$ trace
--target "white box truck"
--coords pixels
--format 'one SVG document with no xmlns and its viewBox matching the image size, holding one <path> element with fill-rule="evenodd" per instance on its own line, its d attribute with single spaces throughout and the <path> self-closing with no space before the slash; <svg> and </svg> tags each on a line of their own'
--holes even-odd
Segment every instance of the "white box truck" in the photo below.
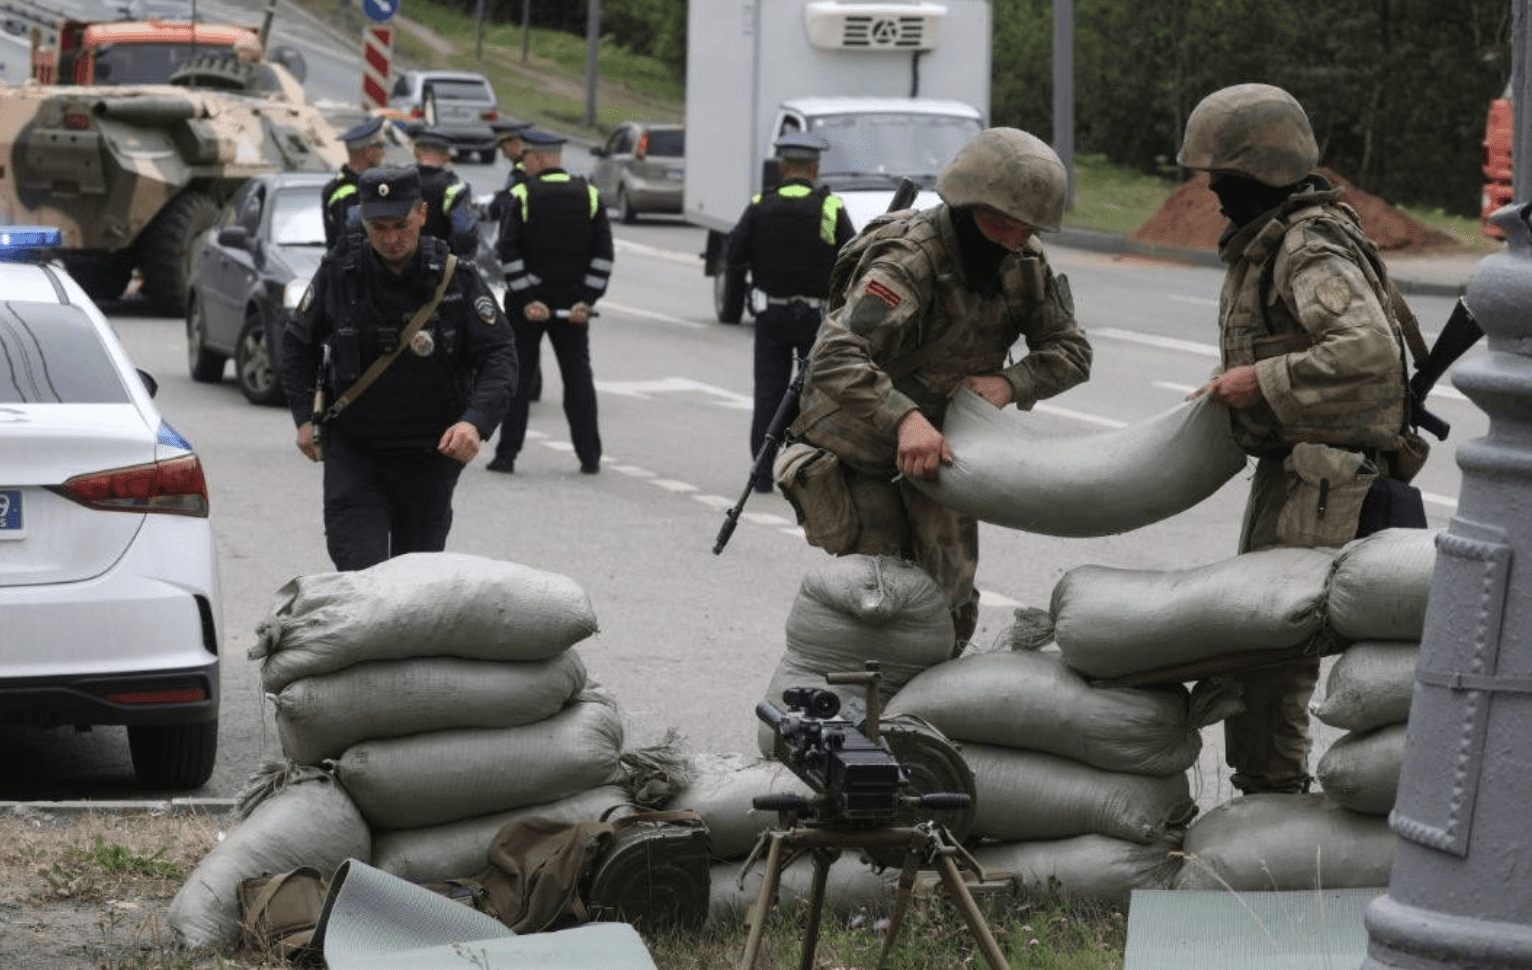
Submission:
<svg viewBox="0 0 1532 970">
<path fill-rule="evenodd" d="M 683 208 L 687 220 L 708 229 L 704 271 L 713 278 L 715 311 L 719 320 L 735 324 L 741 319 L 748 282 L 723 264 L 726 236 L 753 197 L 775 176 L 773 141 L 795 130 L 818 133 L 831 145 L 820 162 L 820 180 L 841 197 L 856 228 L 885 209 L 901 178 L 912 178 L 921 190 L 916 207 L 936 204 L 935 177 L 962 145 L 987 125 L 991 64 L 991 0 L 693 0 L 688 4 L 687 147 Z"/>
</svg>

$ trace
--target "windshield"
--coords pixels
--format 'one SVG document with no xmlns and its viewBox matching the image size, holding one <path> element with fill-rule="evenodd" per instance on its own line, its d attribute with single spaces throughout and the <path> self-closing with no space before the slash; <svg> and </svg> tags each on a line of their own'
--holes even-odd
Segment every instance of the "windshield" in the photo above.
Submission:
<svg viewBox="0 0 1532 970">
<path fill-rule="evenodd" d="M 468 101 L 486 103 L 492 103 L 495 99 L 493 93 L 484 82 L 473 80 L 452 80 L 434 79 L 426 82 L 426 90 L 437 98 L 443 100 Z"/>
<path fill-rule="evenodd" d="M 820 176 L 878 174 L 893 177 L 937 174 L 981 128 L 977 119 L 941 115 L 882 113 L 876 114 L 822 116 L 811 119 L 811 130 L 825 139 L 830 146 L 820 159 Z"/>
<path fill-rule="evenodd" d="M 271 211 L 271 240 L 276 245 L 305 245 L 324 246 L 325 240 L 319 189 L 306 187 L 286 189 L 276 194 Z"/>
<path fill-rule="evenodd" d="M 658 130 L 652 129 L 647 132 L 647 154 L 651 156 L 672 157 L 682 157 L 684 153 L 684 130 Z"/>
<path fill-rule="evenodd" d="M 173 43 L 139 44 L 103 45 L 95 50 L 95 80 L 97 84 L 112 85 L 165 83 L 173 71 L 188 61 L 213 55 L 230 56 L 227 46 L 216 46 Z"/>
</svg>

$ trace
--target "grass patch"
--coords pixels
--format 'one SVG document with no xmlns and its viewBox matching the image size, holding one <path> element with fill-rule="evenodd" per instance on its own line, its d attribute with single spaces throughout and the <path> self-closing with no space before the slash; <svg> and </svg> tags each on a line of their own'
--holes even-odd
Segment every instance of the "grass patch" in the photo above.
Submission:
<svg viewBox="0 0 1532 970">
<path fill-rule="evenodd" d="M 1116 233 L 1132 233 L 1151 216 L 1177 187 L 1173 172 L 1168 176 L 1144 173 L 1111 164 L 1100 153 L 1077 153 L 1074 160 L 1074 200 L 1072 208 L 1065 213 L 1065 223 L 1071 227 Z"/>
</svg>

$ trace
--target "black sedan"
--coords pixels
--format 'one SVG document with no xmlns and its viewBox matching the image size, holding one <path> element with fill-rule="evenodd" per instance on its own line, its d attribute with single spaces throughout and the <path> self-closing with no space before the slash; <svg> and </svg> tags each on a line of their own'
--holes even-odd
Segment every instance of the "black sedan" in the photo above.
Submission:
<svg viewBox="0 0 1532 970">
<path fill-rule="evenodd" d="M 200 237 L 192 256 L 186 327 L 190 376 L 197 382 L 220 383 L 227 359 L 233 357 L 236 382 L 247 399 L 256 404 L 277 405 L 285 403 L 279 377 L 282 334 L 290 311 L 297 306 L 325 251 L 320 192 L 330 175 L 288 172 L 251 177 L 229 200 L 215 226 Z"/>
</svg>

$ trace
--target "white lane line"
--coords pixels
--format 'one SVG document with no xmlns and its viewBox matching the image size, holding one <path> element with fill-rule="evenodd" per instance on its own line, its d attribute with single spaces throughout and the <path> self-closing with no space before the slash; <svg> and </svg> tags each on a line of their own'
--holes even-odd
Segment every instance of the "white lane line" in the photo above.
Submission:
<svg viewBox="0 0 1532 970">
<path fill-rule="evenodd" d="M 722 510 L 731 508 L 735 501 L 722 496 L 703 493 L 690 495 L 693 499 L 712 508 Z"/>
<path fill-rule="evenodd" d="M 1216 358 L 1220 357 L 1220 348 L 1216 345 L 1109 327 L 1091 327 L 1086 331 L 1089 337 L 1102 337 L 1161 349 L 1178 351 Z"/>
<path fill-rule="evenodd" d="M 1458 504 L 1457 499 L 1435 493 L 1426 492 L 1422 492 L 1423 501 L 1442 506 L 1452 511 L 1456 511 Z"/>
<path fill-rule="evenodd" d="M 1188 395 L 1199 388 L 1195 386 L 1163 381 L 1152 381 L 1151 385 L 1157 388 L 1168 390 L 1178 393 Z"/>
<path fill-rule="evenodd" d="M 1201 306 L 1207 306 L 1218 307 L 1219 301 L 1215 298 L 1177 294 L 1169 294 L 1169 298 L 1173 301 L 1188 303 Z"/>
<path fill-rule="evenodd" d="M 677 480 L 669 479 L 657 479 L 650 480 L 650 484 L 663 489 L 676 493 L 690 493 L 696 491 L 696 487 L 688 483 Z"/>
<path fill-rule="evenodd" d="M 661 313 L 605 300 L 600 305 L 601 311 L 609 311 L 645 319 L 653 320 L 694 329 L 703 329 L 705 324 Z"/>
<path fill-rule="evenodd" d="M 997 593 L 988 590 L 978 589 L 980 600 L 978 605 L 989 607 L 1012 609 L 1019 607 L 1021 603 Z"/>
<path fill-rule="evenodd" d="M 1126 422 L 1060 407 L 1040 402 L 1034 405 L 1034 410 L 1041 412 L 1116 429 L 1126 427 Z"/>
<path fill-rule="evenodd" d="M 743 514 L 743 518 L 760 525 L 770 527 L 786 526 L 796 528 L 793 522 L 787 518 L 770 513 L 747 512 Z"/>
<path fill-rule="evenodd" d="M 642 478 L 655 478 L 657 473 L 641 467 L 633 465 L 612 465 L 613 469 L 619 472 L 633 477 Z"/>
<path fill-rule="evenodd" d="M 661 248 L 623 239 L 614 239 L 615 248 L 620 251 L 626 251 L 674 262 L 695 266 L 701 271 L 702 261 L 699 254 L 687 254 L 679 251 Z"/>
<path fill-rule="evenodd" d="M 595 386 L 602 392 L 647 400 L 652 395 L 664 393 L 685 393 L 700 392 L 719 399 L 716 403 L 732 409 L 750 410 L 754 407 L 753 397 L 687 378 L 677 377 L 668 377 L 655 380 L 614 382 L 596 381 Z"/>
</svg>

